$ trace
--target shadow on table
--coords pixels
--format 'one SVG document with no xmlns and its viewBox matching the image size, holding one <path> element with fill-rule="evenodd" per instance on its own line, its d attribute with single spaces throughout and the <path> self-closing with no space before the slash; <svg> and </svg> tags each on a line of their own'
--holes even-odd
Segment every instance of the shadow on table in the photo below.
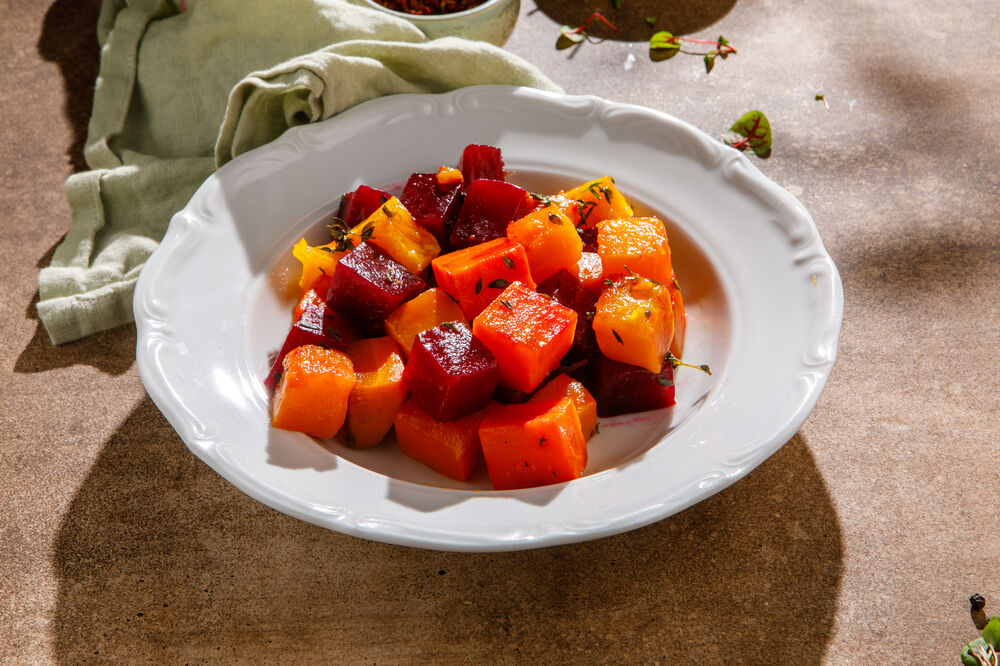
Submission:
<svg viewBox="0 0 1000 666">
<path fill-rule="evenodd" d="M 418 550 L 370 542 L 326 531 L 274 512 L 238 492 L 188 452 L 149 399 L 145 399 L 108 441 L 66 512 L 55 546 L 54 565 L 59 587 L 53 629 L 58 662 L 77 663 L 94 659 L 193 661 L 278 658 L 293 661 L 385 662 L 578 662 L 583 658 L 636 663 L 723 663 L 738 654 L 738 661 L 769 663 L 792 660 L 818 661 L 830 637 L 843 556 L 840 532 L 830 498 L 805 441 L 797 436 L 743 481 L 679 515 L 631 533 L 576 545 L 502 554 L 461 554 Z"/>
<path fill-rule="evenodd" d="M 101 0 L 56 0 L 47 11 L 37 46 L 38 52 L 45 60 L 56 63 L 60 70 L 64 84 L 65 97 L 64 112 L 72 127 L 74 139 L 66 153 L 75 172 L 88 169 L 82 154 L 93 103 L 94 89 L 99 67 L 99 47 L 95 28 L 101 4 Z"/>
<path fill-rule="evenodd" d="M 675 0 L 671 2 L 660 0 L 623 0 L 620 9 L 614 9 L 611 3 L 583 3 L 576 0 L 536 0 L 537 8 L 558 24 L 576 27 L 582 25 L 596 9 L 616 27 L 618 31 L 612 31 L 595 20 L 587 29 L 588 33 L 598 38 L 626 41 L 646 41 L 657 31 L 666 30 L 678 35 L 685 35 L 705 29 L 722 19 L 736 4 L 736 0 Z M 652 27 L 646 22 L 648 18 L 656 18 Z M 556 32 L 553 36 L 553 41 L 559 36 Z"/>
</svg>

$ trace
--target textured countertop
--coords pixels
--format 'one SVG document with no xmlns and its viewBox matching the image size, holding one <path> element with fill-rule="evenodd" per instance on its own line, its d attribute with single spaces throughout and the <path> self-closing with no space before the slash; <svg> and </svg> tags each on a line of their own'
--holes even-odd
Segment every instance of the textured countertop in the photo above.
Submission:
<svg viewBox="0 0 1000 666">
<path fill-rule="evenodd" d="M 1000 105 L 999 5 L 995 0 L 792 2 L 625 0 L 617 16 L 609 2 L 526 1 L 509 49 L 531 61 L 571 93 L 588 93 L 667 111 L 717 136 L 751 107 L 765 111 L 774 129 L 774 154 L 758 167 L 801 200 L 812 214 L 844 280 L 845 309 L 838 361 L 817 407 L 796 436 L 744 480 L 677 516 L 631 533 L 577 545 L 506 554 L 448 554 L 373 543 L 316 528 L 268 509 L 240 493 L 192 456 L 143 391 L 134 363 L 135 331 L 127 327 L 54 348 L 36 320 L 37 274 L 69 226 L 63 180 L 83 165 L 81 151 L 97 68 L 96 0 L 11 0 L 0 7 L 0 41 L 3 45 L 0 225 L 0 663 L 34 663 L 100 660 L 194 662 L 236 660 L 342 663 L 957 663 L 958 649 L 975 635 L 967 598 L 976 591 L 987 597 L 987 613 L 1000 614 L 1000 415 L 1000 297 Z M 723 33 L 740 51 L 706 75 L 700 58 L 683 56 L 655 64 L 646 55 L 647 15 L 679 34 L 711 39 Z M 556 52 L 558 26 L 579 23 L 589 9 L 606 9 L 622 28 L 618 38 Z"/>
</svg>

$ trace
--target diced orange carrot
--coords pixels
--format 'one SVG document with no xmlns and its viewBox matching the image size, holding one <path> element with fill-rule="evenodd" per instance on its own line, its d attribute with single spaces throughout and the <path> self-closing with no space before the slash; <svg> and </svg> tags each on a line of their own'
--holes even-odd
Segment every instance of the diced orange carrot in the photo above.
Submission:
<svg viewBox="0 0 1000 666">
<path fill-rule="evenodd" d="M 670 352 L 677 358 L 683 358 L 683 353 L 686 330 L 686 315 L 681 290 L 674 275 L 668 285 L 671 297 L 671 301 L 674 317 L 674 333 L 670 348 Z"/>
<path fill-rule="evenodd" d="M 306 240 L 302 238 L 293 246 L 292 255 L 302 263 L 302 271 L 299 283 L 300 293 L 305 294 L 322 275 L 332 276 L 337 263 L 347 252 L 334 250 L 336 243 L 318 246 L 309 246 Z"/>
<path fill-rule="evenodd" d="M 605 278 L 613 278 L 619 275 L 636 274 L 655 281 L 664 283 L 670 280 L 673 274 L 670 250 L 664 225 L 659 219 L 650 217 L 607 220 L 598 224 L 598 253 L 601 258 Z"/>
<path fill-rule="evenodd" d="M 494 300 L 506 286 L 515 281 L 519 281 L 534 289 L 536 284 L 531 275 L 524 247 L 506 238 L 500 238 L 436 257 L 431 264 L 438 287 L 455 299 L 468 319 L 472 319 Z"/>
<path fill-rule="evenodd" d="M 555 204 L 534 211 L 510 223 L 507 228 L 507 238 L 523 245 L 527 257 L 532 278 L 539 283 L 564 268 L 572 272 L 580 258 L 583 243 L 571 219 Z"/>
<path fill-rule="evenodd" d="M 277 428 L 297 431 L 323 438 L 333 437 L 343 426 L 348 408 L 349 395 L 355 384 L 355 374 L 350 358 L 342 352 L 311 345 L 305 345 L 292 350 L 284 358 L 282 375 L 274 394 L 272 409 L 272 425 Z"/>
<path fill-rule="evenodd" d="M 593 181 L 590 181 L 559 195 L 558 200 L 573 202 L 573 207 L 566 209 L 574 221 L 575 225 L 581 228 L 589 228 L 604 220 L 632 217 L 634 213 L 627 200 L 616 187 L 613 179 L 606 176 Z"/>
<path fill-rule="evenodd" d="M 580 421 L 573 400 L 567 397 L 557 401 L 552 400 L 510 405 L 499 405 L 488 408 L 478 430 L 483 453 L 494 488 L 502 490 L 540 486 L 563 482 L 581 477 L 587 461 L 586 443 L 580 428 Z"/>
<path fill-rule="evenodd" d="M 370 236 L 370 242 L 384 250 L 389 256 L 415 274 L 422 272 L 440 252 L 440 246 L 432 233 L 415 223 L 411 215 L 396 197 L 392 197 L 384 203 L 365 220 L 352 229 L 352 238 L 359 239 Z"/>
<path fill-rule="evenodd" d="M 496 299 L 473 320 L 473 332 L 490 350 L 496 358 L 500 371 L 500 383 L 509 388 L 526 392 L 532 392 L 558 364 L 572 345 L 578 316 L 576 312 L 518 282 L 513 282 Z"/>
<path fill-rule="evenodd" d="M 637 276 L 618 277 L 611 285 L 607 286 L 598 300 L 592 325 L 601 352 L 610 359 L 642 367 L 654 373 L 659 373 L 673 337 L 674 329 L 674 316 L 668 287 Z"/>
<path fill-rule="evenodd" d="M 400 449 L 404 454 L 446 476 L 459 481 L 467 480 L 482 458 L 478 427 L 485 414 L 484 410 L 447 422 L 437 421 L 424 412 L 413 397 L 404 403 L 395 416 L 395 430 Z"/>
<path fill-rule="evenodd" d="M 595 252 L 582 252 L 577 266 L 579 279 L 585 288 L 596 296 L 599 296 L 604 287 L 603 274 L 603 265 L 601 261 L 600 255 Z"/>
<path fill-rule="evenodd" d="M 446 322 L 460 322 L 468 325 L 466 317 L 456 302 L 441 289 L 430 288 L 395 310 L 385 321 L 385 330 L 399 345 L 406 357 L 408 357 L 416 335 L 430 328 Z"/>
<path fill-rule="evenodd" d="M 582 383 L 563 373 L 556 376 L 535 392 L 531 398 L 530 402 L 537 402 L 549 400 L 558 400 L 568 396 L 573 401 L 580 421 L 581 430 L 586 441 L 596 433 L 598 418 L 596 401 Z"/>
<path fill-rule="evenodd" d="M 352 362 L 357 382 L 349 397 L 347 419 L 352 445 L 359 448 L 372 446 L 379 443 L 392 427 L 395 414 L 406 399 L 408 392 L 402 380 L 402 376 L 405 365 L 399 348 L 395 341 L 387 336 L 353 341 L 348 345 L 347 353 Z"/>
</svg>

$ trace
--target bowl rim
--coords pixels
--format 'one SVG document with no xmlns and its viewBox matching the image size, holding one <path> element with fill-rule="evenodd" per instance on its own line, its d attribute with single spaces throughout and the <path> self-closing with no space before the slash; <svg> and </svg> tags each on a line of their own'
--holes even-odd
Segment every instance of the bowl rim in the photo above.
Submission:
<svg viewBox="0 0 1000 666">
<path fill-rule="evenodd" d="M 425 15 L 421 14 L 413 14 L 397 11 L 384 6 L 373 0 L 362 0 L 366 6 L 391 15 L 415 22 L 425 22 L 430 23 L 452 21 L 458 19 L 467 19 L 486 12 L 496 6 L 510 2 L 512 0 L 486 0 L 480 4 L 465 10 L 450 13 Z"/>
</svg>

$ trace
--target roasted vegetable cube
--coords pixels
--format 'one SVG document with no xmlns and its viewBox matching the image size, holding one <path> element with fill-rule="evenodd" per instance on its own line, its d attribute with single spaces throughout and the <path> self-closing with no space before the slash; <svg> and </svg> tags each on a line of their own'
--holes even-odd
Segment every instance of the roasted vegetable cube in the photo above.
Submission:
<svg viewBox="0 0 1000 666">
<path fill-rule="evenodd" d="M 440 247 L 432 233 L 415 223 L 411 215 L 398 199 L 392 197 L 381 206 L 370 216 L 352 230 L 355 237 L 366 239 L 383 250 L 392 258 L 404 266 L 412 273 L 417 274 L 427 268 L 433 258 L 440 253 Z"/>
<path fill-rule="evenodd" d="M 605 278 L 612 278 L 618 275 L 636 274 L 652 280 L 665 283 L 671 280 L 673 273 L 670 250 L 664 224 L 658 218 L 628 218 L 603 221 L 598 226 L 598 253 L 601 259 Z"/>
<path fill-rule="evenodd" d="M 337 216 L 346 228 L 352 228 L 367 218 L 391 197 L 388 193 L 362 184 L 354 191 L 342 196 Z"/>
<path fill-rule="evenodd" d="M 355 383 L 355 376 L 351 361 L 345 353 L 307 344 L 290 351 L 284 358 L 282 376 L 275 391 L 272 407 L 272 425 L 277 428 L 296 431 L 323 438 L 332 438 L 343 426 L 348 407 L 348 400 Z"/>
<path fill-rule="evenodd" d="M 597 302 L 593 323 L 593 329 L 601 352 L 611 359 L 645 368 L 651 372 L 659 372 L 665 355 L 669 350 L 674 331 L 674 316 L 668 287 L 637 276 L 627 276 L 619 278 L 606 287 Z"/>
<path fill-rule="evenodd" d="M 618 190 L 612 178 L 606 176 L 599 179 L 585 183 L 560 195 L 561 199 L 568 200 L 574 204 L 573 208 L 568 211 L 573 218 L 576 225 L 582 228 L 589 228 L 604 220 L 633 217 L 634 213 L 627 200 Z"/>
<path fill-rule="evenodd" d="M 586 445 L 574 403 L 569 397 L 555 401 L 551 400 L 514 405 L 498 405 L 489 408 L 479 427 L 480 440 L 490 477 L 495 489 L 504 490 L 548 485 L 580 478 L 587 463 Z"/>
<path fill-rule="evenodd" d="M 468 323 L 462 311 L 454 300 L 441 289 L 431 288 L 401 306 L 386 319 L 385 326 L 386 331 L 400 346 L 405 356 L 409 354 L 417 334 L 444 322 L 455 322 Z"/>
<path fill-rule="evenodd" d="M 478 427 L 485 414 L 483 410 L 449 421 L 438 421 L 424 411 L 415 398 L 410 397 L 395 416 L 395 431 L 400 450 L 409 457 L 454 480 L 463 481 L 469 478 L 482 458 Z"/>
<path fill-rule="evenodd" d="M 437 173 L 415 173 L 410 176 L 400 196 L 400 200 L 413 217 L 415 223 L 431 232 L 440 243 L 447 239 L 449 226 L 457 214 L 461 201 L 461 174 L 457 172 L 459 176 L 458 180 L 454 180 L 442 182 Z"/>
<path fill-rule="evenodd" d="M 328 307 L 326 300 L 318 294 L 316 290 L 310 289 L 300 300 L 295 309 L 293 324 L 264 382 L 269 389 L 273 389 L 281 376 L 284 358 L 291 350 L 304 345 L 313 345 L 343 351 L 357 335 L 355 328 L 345 319 Z"/>
<path fill-rule="evenodd" d="M 349 396 L 347 422 L 351 444 L 359 448 L 372 446 L 379 443 L 392 427 L 395 415 L 407 397 L 408 391 L 402 379 L 405 365 L 399 348 L 395 341 L 388 337 L 381 337 L 353 341 L 346 352 L 352 362 L 357 383 Z"/>
<path fill-rule="evenodd" d="M 492 352 L 500 366 L 500 383 L 515 390 L 530 392 L 539 386 L 571 347 L 577 322 L 577 313 L 546 296 L 535 292 L 520 282 L 513 282 L 485 309 L 473 321 L 473 332 Z"/>
<path fill-rule="evenodd" d="M 439 256 L 432 261 L 432 269 L 438 286 L 457 301 L 468 319 L 472 319 L 494 300 L 511 282 L 520 281 L 533 289 L 536 285 L 530 273 L 528 262 L 522 246 L 505 238 L 492 241 Z"/>
<path fill-rule="evenodd" d="M 675 404 L 675 390 L 673 382 L 673 367 L 671 363 L 664 363 L 662 369 L 655 373 L 633 365 L 612 360 L 598 353 L 587 366 L 589 388 L 597 402 L 598 416 L 611 416 L 670 407 Z"/>
<path fill-rule="evenodd" d="M 339 261 L 333 275 L 327 300 L 332 308 L 339 312 L 370 335 L 381 335 L 384 331 L 384 320 L 403 303 L 418 295 L 425 288 L 425 282 L 371 243 L 363 242 Z"/>
<path fill-rule="evenodd" d="M 486 179 L 498 181 L 504 181 L 504 164 L 500 149 L 492 146 L 484 145 L 470 144 L 463 151 L 458 164 L 458 170 L 462 173 L 465 185 L 466 190 L 472 182 L 479 179 Z"/>
<path fill-rule="evenodd" d="M 596 252 L 584 251 L 577 265 L 577 274 L 580 281 L 586 289 L 592 293 L 597 298 L 603 290 L 604 285 L 603 270 L 603 265 L 599 256 Z"/>
<path fill-rule="evenodd" d="M 300 293 L 305 294 L 319 278 L 325 275 L 332 276 L 337 263 L 341 257 L 345 255 L 346 251 L 336 250 L 337 243 L 311 247 L 303 237 L 293 246 L 292 255 L 302 263 L 302 270 L 299 282 Z"/>
<path fill-rule="evenodd" d="M 573 402 L 580 420 L 581 430 L 587 441 L 596 433 L 598 420 L 597 403 L 595 399 L 586 388 L 583 383 L 565 374 L 559 374 L 536 391 L 531 398 L 531 402 L 539 402 L 549 400 L 559 400 L 568 396 Z"/>
<path fill-rule="evenodd" d="M 534 201 L 524 189 L 515 185 L 496 180 L 479 179 L 471 183 L 450 235 L 450 244 L 453 249 L 460 249 L 506 236 L 508 224 L 535 207 Z"/>
<path fill-rule="evenodd" d="M 534 211 L 510 223 L 506 232 L 509 239 L 519 243 L 524 247 L 533 279 L 540 283 L 562 269 L 572 270 L 576 268 L 582 252 L 582 241 L 572 221 L 556 206 L 549 206 Z"/>
<path fill-rule="evenodd" d="M 499 375 L 497 361 L 487 347 L 471 333 L 464 324 L 448 322 L 422 332 L 416 336 L 404 373 L 404 381 L 423 409 L 435 419 L 442 421 L 458 418 L 482 409 L 489 403 Z"/>
</svg>

